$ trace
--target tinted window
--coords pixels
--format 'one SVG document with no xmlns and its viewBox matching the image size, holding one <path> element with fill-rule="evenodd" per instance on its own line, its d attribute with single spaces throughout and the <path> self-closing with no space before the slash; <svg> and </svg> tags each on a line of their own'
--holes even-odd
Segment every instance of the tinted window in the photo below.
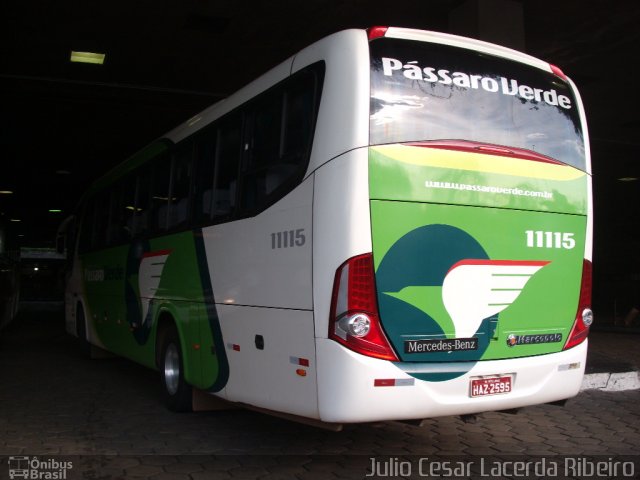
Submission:
<svg viewBox="0 0 640 480">
<path fill-rule="evenodd" d="M 133 234 L 133 224 L 135 209 L 135 202 L 137 181 L 135 177 L 131 176 L 123 180 L 123 191 L 122 214 L 123 221 L 122 226 L 122 237 L 125 242 L 131 239 Z"/>
<path fill-rule="evenodd" d="M 188 222 L 190 204 L 189 200 L 190 192 L 193 146 L 193 141 L 187 141 L 180 144 L 176 149 L 173 156 L 171 175 L 171 192 L 169 204 L 168 228 L 173 228 L 186 226 Z"/>
<path fill-rule="evenodd" d="M 152 166 L 148 166 L 139 172 L 138 177 L 136 199 L 134 214 L 134 227 L 133 232 L 136 236 L 141 235 L 148 231 L 151 224 L 152 214 L 152 207 L 151 194 L 153 182 L 153 170 Z"/>
<path fill-rule="evenodd" d="M 162 234 L 167 231 L 224 222 L 259 213 L 293 189 L 302 178 L 307 167 L 321 92 L 325 64 L 319 63 L 297 73 L 246 104 L 239 107 L 172 148 L 170 156 L 165 149 L 151 150 L 144 164 L 89 201 L 84 218 L 80 241 L 82 250 L 128 242 L 135 236 L 146 237 Z"/>
<path fill-rule="evenodd" d="M 301 180 L 307 167 L 316 116 L 323 70 L 321 65 L 316 65 L 310 69 L 300 72 L 279 86 L 265 93 L 255 102 L 248 107 L 245 118 L 244 165 L 241 187 L 241 207 L 243 212 L 248 213 L 260 211 L 284 196 Z"/>
<path fill-rule="evenodd" d="M 196 140 L 196 146 L 194 172 L 194 199 L 192 207 L 193 213 L 193 219 L 196 224 L 201 224 L 209 222 L 212 216 L 213 208 L 213 197 L 215 154 L 215 140 L 217 130 L 208 126 L 199 136 Z"/>
<path fill-rule="evenodd" d="M 107 228 L 109 224 L 109 219 L 110 201 L 109 192 L 103 192 L 97 196 L 94 203 L 95 213 L 91 246 L 92 249 L 100 248 L 107 245 Z"/>
<path fill-rule="evenodd" d="M 122 227 L 124 223 L 123 187 L 122 183 L 117 183 L 111 190 L 109 212 L 109 224 L 107 230 L 107 241 L 109 245 L 114 245 L 119 243 L 124 240 L 124 233 Z"/>
<path fill-rule="evenodd" d="M 80 230 L 78 244 L 78 248 L 81 253 L 90 250 L 93 231 L 93 222 L 95 214 L 94 201 L 90 200 L 86 205 L 80 224 Z"/>
<path fill-rule="evenodd" d="M 291 84 L 284 94 L 284 106 L 285 112 L 282 151 L 282 159 L 287 163 L 298 164 L 303 162 L 310 148 L 315 121 L 316 97 L 315 79 L 309 72 Z"/>
<path fill-rule="evenodd" d="M 238 173 L 241 149 L 241 117 L 238 115 L 228 118 L 220 124 L 217 131 L 215 176 L 215 186 L 212 193 L 211 206 L 214 220 L 220 220 L 231 216 L 235 210 Z"/>
<path fill-rule="evenodd" d="M 171 161 L 169 155 L 163 155 L 159 158 L 154 160 L 151 199 L 151 209 L 149 227 L 150 231 L 161 231 L 166 230 L 168 223 L 169 195 L 170 185 Z"/>
<path fill-rule="evenodd" d="M 501 58 L 450 46 L 394 39 L 379 39 L 371 42 L 372 93 L 371 97 L 370 144 L 450 139 L 474 141 L 528 149 L 580 168 L 585 169 L 585 149 L 576 100 L 568 83 L 549 72 Z"/>
</svg>

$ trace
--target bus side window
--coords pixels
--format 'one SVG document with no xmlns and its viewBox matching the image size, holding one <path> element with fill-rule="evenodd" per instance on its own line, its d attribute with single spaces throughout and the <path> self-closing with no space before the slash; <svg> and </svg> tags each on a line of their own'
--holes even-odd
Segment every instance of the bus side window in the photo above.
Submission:
<svg viewBox="0 0 640 480">
<path fill-rule="evenodd" d="M 266 194 L 270 196 L 270 203 L 275 202 L 291 190 L 302 177 L 306 168 L 307 164 L 315 117 L 314 106 L 314 77 L 308 73 L 300 76 L 290 83 L 284 91 L 282 127 L 280 149 L 278 162 L 271 165 L 266 174 Z"/>
<path fill-rule="evenodd" d="M 245 134 L 245 160 L 241 186 L 242 212 L 256 214 L 283 197 L 297 185 L 305 173 L 309 158 L 323 72 L 323 64 L 316 64 L 311 67 L 296 74 L 278 87 L 268 92 L 247 110 Z"/>
<path fill-rule="evenodd" d="M 193 142 L 188 141 L 180 144 L 174 152 L 171 171 L 171 193 L 169 200 L 168 228 L 182 227 L 186 226 L 189 218 L 189 208 L 192 162 L 194 147 Z"/>
<path fill-rule="evenodd" d="M 299 166 L 306 166 L 306 157 L 309 152 L 315 117 L 314 99 L 315 95 L 315 78 L 311 73 L 307 73 L 294 80 L 285 93 L 285 99 L 283 141 L 281 148 L 281 155 L 284 163 Z"/>
<path fill-rule="evenodd" d="M 151 190 L 153 178 L 153 171 L 152 167 L 147 167 L 139 172 L 138 177 L 138 184 L 137 189 L 133 232 L 134 236 L 139 236 L 144 234 L 149 231 L 150 223 L 151 199 Z"/>
<path fill-rule="evenodd" d="M 194 198 L 192 207 L 193 211 L 193 220 L 196 225 L 206 224 L 211 222 L 213 211 L 213 200 L 215 153 L 215 138 L 216 132 L 215 128 L 208 127 L 202 133 L 196 141 L 195 151 L 194 178 Z"/>
<path fill-rule="evenodd" d="M 168 211 L 170 184 L 170 177 L 171 161 L 168 155 L 164 154 L 159 158 L 154 161 L 153 183 L 151 195 L 151 202 L 150 223 L 149 227 L 151 232 L 160 232 L 167 229 L 168 221 Z"/>
<path fill-rule="evenodd" d="M 109 214 L 109 201 L 110 199 L 108 191 L 103 191 L 96 196 L 94 206 L 94 214 L 93 231 L 91 245 L 91 249 L 97 249 L 105 247 L 107 244 L 107 236 L 106 234 L 108 226 Z"/>
<path fill-rule="evenodd" d="M 110 193 L 109 206 L 109 222 L 107 227 L 106 240 L 108 245 L 115 245 L 123 241 L 121 225 L 123 224 L 123 217 L 124 213 L 122 204 L 123 200 L 123 184 L 119 183 L 114 186 Z"/>
<path fill-rule="evenodd" d="M 235 115 L 222 122 L 218 129 L 216 145 L 216 160 L 214 178 L 215 182 L 211 204 L 213 209 L 213 218 L 214 222 L 224 221 L 234 215 L 235 209 L 236 189 L 241 148 L 241 120 L 239 116 Z"/>
<path fill-rule="evenodd" d="M 123 242 L 130 241 L 133 235 L 133 224 L 135 209 L 135 203 L 137 179 L 135 176 L 131 175 L 124 180 L 123 187 L 123 197 L 120 206 L 121 218 L 119 226 L 121 230 L 120 237 Z"/>
<path fill-rule="evenodd" d="M 80 224 L 80 229 L 78 243 L 78 249 L 80 253 L 84 253 L 90 250 L 93 231 L 94 209 L 94 200 L 92 199 L 86 203 Z"/>
<path fill-rule="evenodd" d="M 242 179 L 241 204 L 242 211 L 246 213 L 254 213 L 266 205 L 266 197 L 274 188 L 273 179 L 268 185 L 269 170 L 279 163 L 282 128 L 283 93 L 279 89 L 268 93 L 246 112 L 246 132 L 244 140 L 245 166 Z"/>
</svg>

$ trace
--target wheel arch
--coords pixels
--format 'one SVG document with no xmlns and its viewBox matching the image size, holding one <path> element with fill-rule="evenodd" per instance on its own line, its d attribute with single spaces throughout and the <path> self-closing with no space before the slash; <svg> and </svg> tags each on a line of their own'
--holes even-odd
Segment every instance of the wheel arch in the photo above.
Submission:
<svg viewBox="0 0 640 480">
<path fill-rule="evenodd" d="M 189 368 L 186 350 L 186 336 L 181 324 L 175 311 L 173 311 L 169 305 L 160 307 L 158 311 L 156 323 L 155 352 L 155 366 L 160 373 L 163 380 L 165 401 L 167 406 L 170 410 L 180 412 L 192 410 L 192 381 L 187 373 Z M 179 357 L 180 385 L 176 392 L 167 391 L 166 377 L 165 350 L 169 344 L 176 345 L 180 348 Z"/>
</svg>

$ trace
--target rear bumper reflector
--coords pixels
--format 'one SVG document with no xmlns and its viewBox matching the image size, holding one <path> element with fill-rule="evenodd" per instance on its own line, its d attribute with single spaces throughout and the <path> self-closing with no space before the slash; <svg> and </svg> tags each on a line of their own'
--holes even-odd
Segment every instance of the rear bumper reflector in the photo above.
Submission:
<svg viewBox="0 0 640 480">
<path fill-rule="evenodd" d="M 413 386 L 415 383 L 415 379 L 411 378 L 405 378 L 401 379 L 374 379 L 374 387 L 386 387 L 407 386 Z"/>
</svg>

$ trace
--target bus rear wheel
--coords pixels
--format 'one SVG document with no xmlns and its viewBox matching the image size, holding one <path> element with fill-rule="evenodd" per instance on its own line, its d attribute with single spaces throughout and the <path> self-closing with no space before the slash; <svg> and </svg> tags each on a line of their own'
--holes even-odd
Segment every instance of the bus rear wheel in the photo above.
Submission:
<svg viewBox="0 0 640 480">
<path fill-rule="evenodd" d="M 179 337 L 176 328 L 172 327 L 165 334 L 162 342 L 160 364 L 161 379 L 162 383 L 164 400 L 167 407 L 171 410 L 177 412 L 184 412 L 192 410 L 192 387 L 184 380 L 184 360 L 180 345 Z"/>
</svg>

